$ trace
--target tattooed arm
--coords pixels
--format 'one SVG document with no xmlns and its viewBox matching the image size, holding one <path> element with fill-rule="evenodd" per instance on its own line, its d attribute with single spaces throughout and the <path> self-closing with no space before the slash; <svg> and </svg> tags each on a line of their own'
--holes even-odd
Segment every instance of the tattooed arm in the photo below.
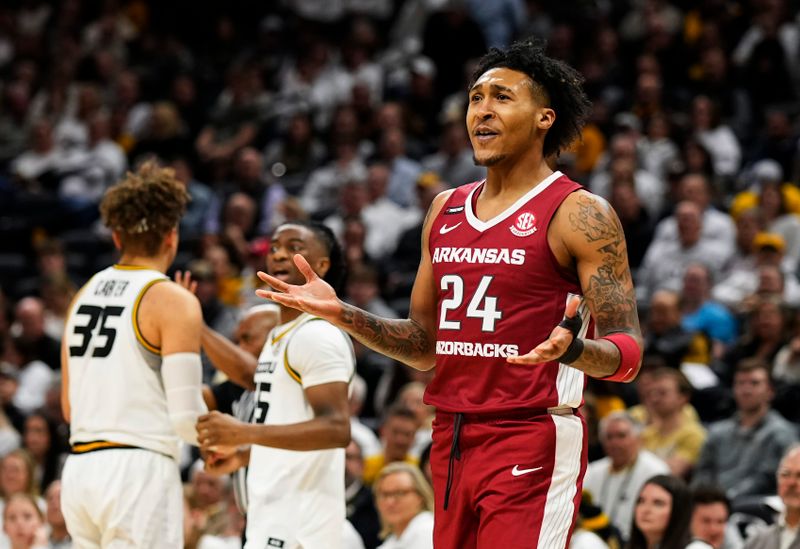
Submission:
<svg viewBox="0 0 800 549">
<path fill-rule="evenodd" d="M 290 307 L 305 311 L 320 317 L 343 329 L 367 347 L 419 370 L 430 370 L 435 365 L 436 309 L 437 291 L 428 244 L 431 223 L 443 206 L 452 191 L 445 191 L 435 198 L 423 222 L 422 255 L 411 296 L 409 319 L 389 319 L 377 316 L 339 300 L 332 288 L 314 273 L 302 256 L 296 255 L 293 259 L 308 281 L 300 286 L 289 285 L 260 271 L 257 276 L 277 291 L 257 290 L 258 295 Z"/>
<path fill-rule="evenodd" d="M 595 323 L 596 336 L 601 337 L 620 331 L 635 338 L 641 350 L 643 345 L 639 324 L 635 292 L 628 263 L 626 242 L 621 224 L 615 212 L 604 199 L 584 191 L 578 191 L 566 199 L 559 212 L 561 235 L 565 246 L 574 259 L 584 296 Z M 612 342 L 604 340 L 586 340 L 582 356 L 571 365 L 594 377 L 605 377 L 614 373 L 621 362 L 619 350 Z"/>
<path fill-rule="evenodd" d="M 616 214 L 604 199 L 584 191 L 576 191 L 563 202 L 548 228 L 548 242 L 562 267 L 577 270 L 583 294 L 590 312 L 595 321 L 596 336 L 601 337 L 614 333 L 625 333 L 633 337 L 642 349 L 643 345 L 639 326 L 635 294 L 627 258 L 627 250 L 623 230 Z M 612 341 L 584 339 L 584 352 L 570 365 L 593 377 L 602 378 L 614 374 L 620 365 L 620 351 Z M 549 338 L 528 354 L 508 361 L 516 363 L 533 364 L 554 360 L 563 355 L 572 340 L 572 334 L 564 328 L 556 327 Z M 569 317 L 576 315 L 578 299 L 568 303 L 565 315 Z"/>
</svg>

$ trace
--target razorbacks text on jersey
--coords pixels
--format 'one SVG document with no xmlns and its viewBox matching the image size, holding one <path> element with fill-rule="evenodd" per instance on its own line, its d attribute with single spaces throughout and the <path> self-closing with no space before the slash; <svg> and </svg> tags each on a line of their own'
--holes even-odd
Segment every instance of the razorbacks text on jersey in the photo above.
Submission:
<svg viewBox="0 0 800 549">
<path fill-rule="evenodd" d="M 569 294 L 582 294 L 577 277 L 558 264 L 547 242 L 547 229 L 554 214 L 567 195 L 583 187 L 557 171 L 532 189 L 506 210 L 492 219 L 482 221 L 475 215 L 475 206 L 483 181 L 458 187 L 451 195 L 431 225 L 429 243 L 434 276 L 438 289 L 436 360 L 436 373 L 426 392 L 425 402 L 443 411 L 492 413 L 513 410 L 581 406 L 585 378 L 579 370 L 554 362 L 533 366 L 512 365 L 506 362 L 507 357 L 528 352 L 545 339 L 561 320 Z M 579 337 L 592 336 L 588 311 L 583 302 L 578 310 L 584 322 Z"/>
</svg>

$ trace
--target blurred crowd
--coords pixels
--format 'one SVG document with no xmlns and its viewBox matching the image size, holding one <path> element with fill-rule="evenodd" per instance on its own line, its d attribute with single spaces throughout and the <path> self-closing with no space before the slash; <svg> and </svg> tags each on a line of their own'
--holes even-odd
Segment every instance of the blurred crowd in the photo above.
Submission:
<svg viewBox="0 0 800 549">
<path fill-rule="evenodd" d="M 173 168 L 192 196 L 175 267 L 193 272 L 206 324 L 234 340 L 244 312 L 257 303 L 255 270 L 263 268 L 270 230 L 284 220 L 311 218 L 328 223 L 343 243 L 350 268 L 342 298 L 381 316 L 404 316 L 419 258 L 422 218 L 433 197 L 443 190 L 482 178 L 485 170 L 474 165 L 464 123 L 467 85 L 475 60 L 487 50 L 530 35 L 548 40 L 548 54 L 571 63 L 584 75 L 594 111 L 580 141 L 551 163 L 613 204 L 625 230 L 646 342 L 643 372 L 631 386 L 590 381 L 584 411 L 590 426 L 590 463 L 575 548 L 597 546 L 582 534 L 600 535 L 611 548 L 636 535 L 637 492 L 659 473 L 694 487 L 695 509 L 722 508 L 724 532 L 712 545 L 734 549 L 754 531 L 792 516 L 779 481 L 800 483 L 780 462 L 798 438 L 800 371 L 800 6 L 798 0 L 404 0 L 283 0 L 279 2 L 156 2 L 145 0 L 11 0 L 0 5 L 0 485 L 8 547 L 24 547 L 12 509 L 32 503 L 52 547 L 69 547 L 57 501 L 59 468 L 68 449 L 68 429 L 60 414 L 59 345 L 66 310 L 74 293 L 91 274 L 116 260 L 110 236 L 99 223 L 97 205 L 105 189 L 132 167 L 152 158 Z M 429 493 L 416 469 L 382 469 L 393 461 L 426 467 L 432 410 L 421 402 L 428 377 L 357 345 L 357 375 L 352 394 L 353 440 L 347 452 L 348 515 L 367 548 L 375 548 L 382 532 L 392 544 L 391 516 L 427 513 Z M 187 452 L 183 465 L 187 489 L 187 547 L 235 547 L 243 528 L 230 481 L 208 476 Z M 212 386 L 223 381 L 207 360 L 204 381 Z M 404 512 L 402 494 L 417 493 Z M 389 489 L 402 476 L 408 487 Z M 674 484 L 660 482 L 677 499 Z"/>
</svg>

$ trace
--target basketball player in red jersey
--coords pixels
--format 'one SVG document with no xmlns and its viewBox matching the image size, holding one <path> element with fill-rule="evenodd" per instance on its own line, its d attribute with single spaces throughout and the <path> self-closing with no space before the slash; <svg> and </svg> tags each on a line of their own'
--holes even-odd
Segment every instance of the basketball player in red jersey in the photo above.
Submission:
<svg viewBox="0 0 800 549">
<path fill-rule="evenodd" d="M 586 461 L 586 428 L 575 410 L 581 405 L 586 376 L 629 383 L 640 367 L 642 342 L 623 232 L 616 214 L 606 202 L 549 167 L 547 161 L 577 138 L 590 107 L 576 70 L 545 55 L 542 45 L 525 41 L 502 51 L 494 49 L 481 59 L 470 88 L 466 122 L 477 163 L 488 167 L 488 179 L 442 193 L 433 202 L 424 225 L 422 258 L 413 289 L 409 319 L 382 319 L 342 302 L 299 256 L 294 256 L 308 283 L 296 287 L 259 272 L 274 291 L 259 291 L 260 295 L 323 317 L 374 349 L 420 370 L 437 369 L 424 400 L 437 408 L 431 456 L 436 501 L 434 539 L 436 549 L 493 548 L 566 549 L 577 513 Z"/>
</svg>

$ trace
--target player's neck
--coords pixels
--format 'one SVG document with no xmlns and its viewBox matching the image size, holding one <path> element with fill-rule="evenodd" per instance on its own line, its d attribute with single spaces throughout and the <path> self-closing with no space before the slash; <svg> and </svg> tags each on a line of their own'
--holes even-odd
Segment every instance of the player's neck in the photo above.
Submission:
<svg viewBox="0 0 800 549">
<path fill-rule="evenodd" d="M 508 159 L 488 168 L 486 184 L 484 190 L 484 196 L 487 198 L 504 193 L 511 193 L 515 191 L 526 192 L 538 185 L 554 172 L 547 164 L 541 155 L 530 154 L 518 159 Z"/>
<path fill-rule="evenodd" d="M 119 265 L 140 267 L 155 270 L 164 273 L 168 270 L 170 263 L 167 257 L 153 256 L 139 256 L 131 254 L 123 254 L 117 263 Z"/>
<path fill-rule="evenodd" d="M 286 324 L 298 318 L 302 314 L 302 311 L 281 305 L 280 308 L 280 324 Z"/>
</svg>

